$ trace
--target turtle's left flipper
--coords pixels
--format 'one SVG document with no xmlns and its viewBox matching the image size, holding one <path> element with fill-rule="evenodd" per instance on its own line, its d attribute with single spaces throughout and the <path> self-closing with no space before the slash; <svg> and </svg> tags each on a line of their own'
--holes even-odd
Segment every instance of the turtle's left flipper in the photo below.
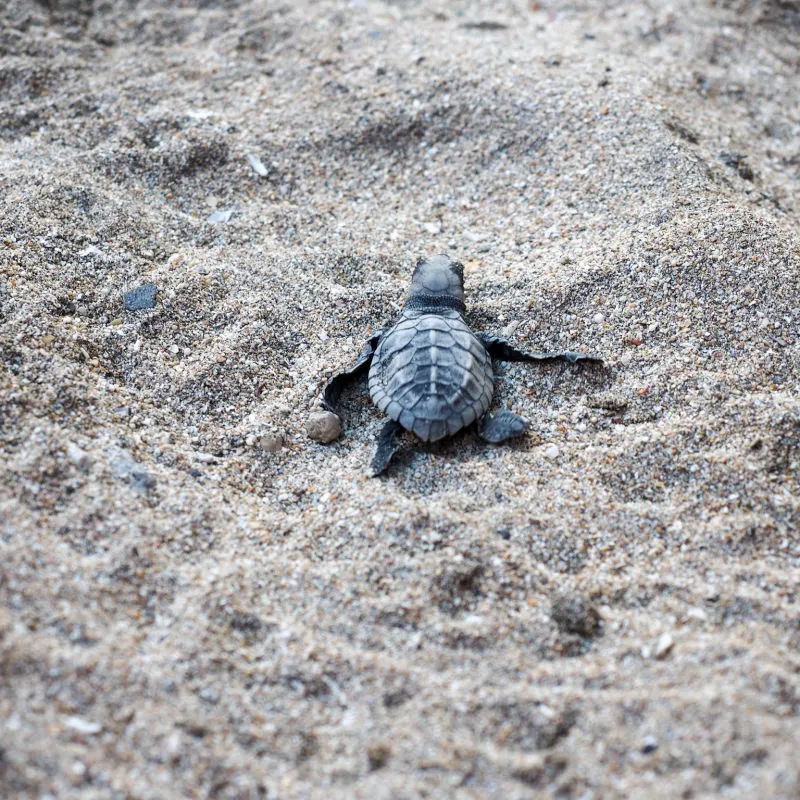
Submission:
<svg viewBox="0 0 800 800">
<path fill-rule="evenodd" d="M 398 436 L 402 430 L 402 426 L 397 422 L 390 419 L 384 425 L 378 437 L 378 444 L 376 452 L 371 463 L 371 476 L 376 477 L 384 472 L 388 467 L 392 458 L 399 449 Z"/>
<path fill-rule="evenodd" d="M 379 331 L 369 339 L 362 349 L 355 364 L 345 371 L 330 378 L 324 389 L 321 404 L 324 409 L 336 413 L 336 406 L 344 389 L 352 382 L 365 373 L 369 368 L 382 331 Z"/>
<path fill-rule="evenodd" d="M 527 421 L 510 411 L 502 411 L 495 414 L 488 414 L 483 417 L 478 426 L 478 433 L 481 438 L 490 443 L 499 443 L 511 438 L 515 438 L 524 434 L 528 427 Z"/>
<path fill-rule="evenodd" d="M 480 334 L 479 337 L 492 358 L 501 361 L 532 362 L 565 362 L 572 363 L 581 362 L 603 364 L 603 359 L 587 354 L 569 351 L 541 352 L 527 352 L 519 350 L 505 339 L 489 334 Z"/>
</svg>

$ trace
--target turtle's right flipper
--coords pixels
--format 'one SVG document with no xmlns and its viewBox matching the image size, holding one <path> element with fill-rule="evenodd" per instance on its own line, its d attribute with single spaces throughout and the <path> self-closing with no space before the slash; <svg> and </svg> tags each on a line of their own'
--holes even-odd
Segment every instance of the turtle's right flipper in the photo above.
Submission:
<svg viewBox="0 0 800 800">
<path fill-rule="evenodd" d="M 505 339 L 489 334 L 481 334 L 479 337 L 492 358 L 500 361 L 519 362 L 555 362 L 559 361 L 571 363 L 582 362 L 602 364 L 603 360 L 598 357 L 583 353 L 568 351 L 538 352 L 526 352 L 518 349 Z"/>
<path fill-rule="evenodd" d="M 484 440 L 491 443 L 499 443 L 511 438 L 515 438 L 525 434 L 529 424 L 521 417 L 509 411 L 502 411 L 495 414 L 486 414 L 479 423 L 478 432 L 479 436 Z"/>
<path fill-rule="evenodd" d="M 336 406 L 344 389 L 368 370 L 379 341 L 382 331 L 379 331 L 369 339 L 363 348 L 355 364 L 348 369 L 330 378 L 324 389 L 321 404 L 324 409 L 336 413 Z"/>
<path fill-rule="evenodd" d="M 378 444 L 377 449 L 371 463 L 371 476 L 376 477 L 384 472 L 388 467 L 392 458 L 399 449 L 398 436 L 402 430 L 402 426 L 397 422 L 390 419 L 384 425 L 378 437 Z"/>
</svg>

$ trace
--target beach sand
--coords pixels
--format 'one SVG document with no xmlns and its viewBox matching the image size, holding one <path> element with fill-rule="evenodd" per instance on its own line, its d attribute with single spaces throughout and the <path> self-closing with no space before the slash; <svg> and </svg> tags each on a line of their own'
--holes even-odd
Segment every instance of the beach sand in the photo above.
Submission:
<svg viewBox="0 0 800 800">
<path fill-rule="evenodd" d="M 9 2 L 0 15 L 0 796 L 8 798 L 584 798 L 797 797 L 800 793 L 800 485 L 800 7 L 795 0 L 641 3 L 559 2 L 105 2 Z M 350 364 L 369 335 L 398 315 L 417 258 L 443 251 L 464 262 L 470 323 L 530 349 L 573 349 L 602 355 L 605 369 L 499 364 L 495 402 L 531 420 L 528 436 L 510 446 L 487 446 L 471 431 L 427 447 L 409 438 L 386 478 L 366 477 L 381 419 L 361 385 L 344 396 L 342 438 L 324 447 L 304 432 L 328 376 Z"/>
</svg>

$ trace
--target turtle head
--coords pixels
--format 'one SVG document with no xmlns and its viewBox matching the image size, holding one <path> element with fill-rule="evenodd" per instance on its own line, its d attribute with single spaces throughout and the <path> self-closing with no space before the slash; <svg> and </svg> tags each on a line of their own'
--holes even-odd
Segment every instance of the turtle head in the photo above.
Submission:
<svg viewBox="0 0 800 800">
<path fill-rule="evenodd" d="M 422 259 L 418 262 L 414 271 L 408 297 L 406 303 L 406 308 L 453 308 L 462 312 L 465 310 L 464 301 L 464 286 L 463 265 L 453 260 L 446 254 L 439 254 L 428 258 Z"/>
</svg>

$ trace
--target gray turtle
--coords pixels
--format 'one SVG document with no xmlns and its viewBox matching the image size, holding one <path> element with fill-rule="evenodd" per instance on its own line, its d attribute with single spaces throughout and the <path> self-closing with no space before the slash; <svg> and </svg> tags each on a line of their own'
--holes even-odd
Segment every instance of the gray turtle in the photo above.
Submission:
<svg viewBox="0 0 800 800">
<path fill-rule="evenodd" d="M 346 386 L 369 370 L 369 391 L 374 404 L 390 418 L 379 435 L 377 451 L 371 464 L 373 476 L 385 471 L 398 448 L 397 436 L 404 427 L 424 441 L 433 442 L 454 434 L 478 420 L 478 434 L 487 442 L 498 443 L 525 433 L 528 422 L 510 411 L 487 414 L 493 393 L 492 360 L 535 362 L 585 362 L 603 364 L 600 358 L 570 351 L 529 353 L 518 350 L 504 339 L 488 334 L 474 334 L 464 318 L 463 266 L 444 254 L 417 262 L 408 296 L 399 321 L 390 328 L 376 332 L 366 344 L 353 367 L 329 379 L 323 393 L 322 407 L 332 412 Z"/>
</svg>

